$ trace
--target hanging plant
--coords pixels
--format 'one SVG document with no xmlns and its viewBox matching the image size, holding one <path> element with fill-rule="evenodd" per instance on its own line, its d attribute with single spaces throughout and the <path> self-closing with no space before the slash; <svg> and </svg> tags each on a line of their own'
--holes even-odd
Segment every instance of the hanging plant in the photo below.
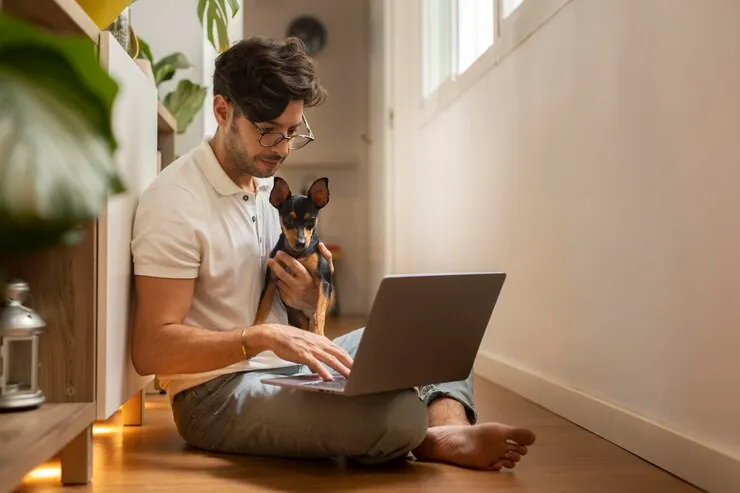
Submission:
<svg viewBox="0 0 740 493">
<path fill-rule="evenodd" d="M 0 254 L 21 253 L 40 249 L 59 243 L 73 244 L 80 239 L 80 232 L 84 225 L 98 217 L 109 195 L 122 192 L 126 189 L 114 163 L 114 152 L 117 146 L 111 123 L 112 106 L 118 91 L 118 84 L 101 68 L 93 45 L 88 39 L 50 34 L 0 12 Z"/>
</svg>

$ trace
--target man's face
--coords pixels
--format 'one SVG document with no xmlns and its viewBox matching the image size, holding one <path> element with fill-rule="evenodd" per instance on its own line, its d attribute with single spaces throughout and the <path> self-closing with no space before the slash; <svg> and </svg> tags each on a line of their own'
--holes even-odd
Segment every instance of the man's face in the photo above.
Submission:
<svg viewBox="0 0 740 493">
<path fill-rule="evenodd" d="M 303 101 L 291 101 L 281 115 L 273 121 L 267 122 L 251 122 L 242 116 L 231 117 L 224 139 L 226 155 L 230 165 L 238 172 L 258 178 L 263 178 L 273 176 L 290 152 L 289 141 L 284 139 L 273 147 L 265 147 L 258 142 L 263 134 L 259 132 L 277 131 L 286 136 L 291 136 L 297 133 L 302 122 L 303 106 Z"/>
</svg>

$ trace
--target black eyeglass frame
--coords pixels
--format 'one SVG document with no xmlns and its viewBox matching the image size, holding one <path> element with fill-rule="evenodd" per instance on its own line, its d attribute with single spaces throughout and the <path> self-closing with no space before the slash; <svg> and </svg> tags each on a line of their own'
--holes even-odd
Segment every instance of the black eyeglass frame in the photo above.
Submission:
<svg viewBox="0 0 740 493">
<path fill-rule="evenodd" d="M 302 148 L 314 141 L 316 139 L 304 114 L 301 121 L 305 124 L 308 131 L 308 135 L 302 134 L 297 134 L 292 136 L 288 136 L 276 130 L 267 130 L 259 127 L 257 123 L 248 118 L 244 115 L 245 119 L 251 123 L 257 130 L 260 134 L 260 137 L 257 142 L 263 147 L 269 148 L 277 146 L 284 140 L 288 140 L 291 150 L 297 150 Z M 277 134 L 276 141 L 268 145 L 262 142 L 263 139 L 270 134 Z M 306 139 L 306 143 L 294 148 L 292 140 L 298 137 Z"/>
</svg>

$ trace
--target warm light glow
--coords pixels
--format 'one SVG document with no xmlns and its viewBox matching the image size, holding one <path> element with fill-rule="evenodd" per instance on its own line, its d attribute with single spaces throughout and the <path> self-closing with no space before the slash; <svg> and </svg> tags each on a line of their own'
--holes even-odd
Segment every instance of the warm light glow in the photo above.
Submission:
<svg viewBox="0 0 740 493">
<path fill-rule="evenodd" d="M 36 479 L 61 478 L 61 466 L 41 466 L 34 469 L 27 474 L 28 478 Z"/>
<path fill-rule="evenodd" d="M 145 401 L 144 405 L 145 409 L 165 409 L 170 408 L 169 402 L 167 401 Z"/>
<path fill-rule="evenodd" d="M 100 425 L 96 424 L 93 427 L 93 435 L 96 436 L 107 435 L 111 435 L 116 433 L 120 433 L 122 430 L 121 426 L 117 426 L 104 424 Z"/>
</svg>

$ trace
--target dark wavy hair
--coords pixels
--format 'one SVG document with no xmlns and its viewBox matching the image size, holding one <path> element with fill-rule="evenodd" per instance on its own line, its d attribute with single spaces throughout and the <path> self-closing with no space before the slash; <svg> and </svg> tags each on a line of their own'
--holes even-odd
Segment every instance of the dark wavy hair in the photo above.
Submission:
<svg viewBox="0 0 740 493">
<path fill-rule="evenodd" d="M 259 36 L 254 36 L 238 42 L 222 53 L 216 58 L 213 79 L 213 94 L 222 96 L 233 103 L 240 112 L 252 121 L 261 122 L 274 120 L 283 112 L 290 101 L 302 100 L 306 108 L 322 104 L 328 95 L 319 82 L 316 62 L 306 52 L 303 42 L 297 38 L 289 38 L 281 40 Z"/>
</svg>

